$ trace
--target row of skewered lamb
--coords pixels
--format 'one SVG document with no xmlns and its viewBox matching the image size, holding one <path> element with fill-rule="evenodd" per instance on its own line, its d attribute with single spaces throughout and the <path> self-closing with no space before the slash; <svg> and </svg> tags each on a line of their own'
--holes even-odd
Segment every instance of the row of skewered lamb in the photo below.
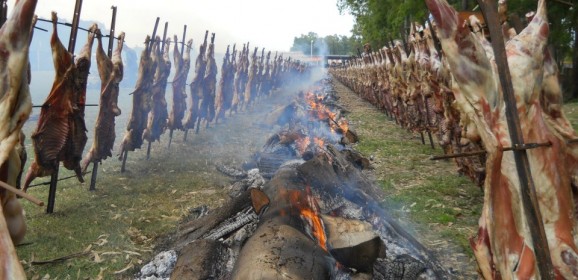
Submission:
<svg viewBox="0 0 578 280">
<path fill-rule="evenodd" d="M 141 55 L 138 78 L 133 94 L 133 107 L 125 135 L 120 145 L 120 159 L 129 151 L 141 148 L 144 140 L 149 142 L 158 141 L 167 128 L 172 138 L 173 131 L 178 130 L 187 131 L 194 128 L 198 134 L 202 121 L 207 128 L 211 122 L 224 119 L 227 111 L 232 113 L 255 102 L 257 98 L 269 95 L 274 88 L 280 87 L 286 78 L 305 71 L 304 65 L 290 59 L 284 60 L 281 55 L 277 56 L 270 62 L 270 51 L 265 58 L 264 48 L 258 58 L 256 47 L 249 62 L 249 43 L 244 45 L 237 62 L 237 51 L 234 45 L 231 55 L 229 46 L 223 60 L 220 79 L 217 85 L 217 74 L 218 70 L 214 55 L 214 44 L 215 34 L 213 33 L 209 45 L 207 31 L 195 62 L 195 71 L 189 86 L 189 99 L 186 92 L 186 80 L 191 66 L 190 53 L 193 41 L 189 40 L 183 50 L 179 52 L 178 43 L 174 45 L 173 56 L 175 72 L 172 84 L 173 94 L 171 111 L 167 112 L 167 103 L 165 99 L 165 90 L 172 63 L 169 59 L 170 39 L 162 41 L 158 36 L 154 41 L 147 37 L 146 46 Z M 174 41 L 179 41 L 175 34 Z"/>
<path fill-rule="evenodd" d="M 98 163 L 111 156 L 115 138 L 115 117 L 121 114 L 118 104 L 119 84 L 123 78 L 123 65 L 121 56 L 125 33 L 119 34 L 117 48 L 110 57 L 104 52 L 101 32 L 95 23 L 88 30 L 88 41 L 76 58 L 67 50 L 59 39 L 57 29 L 58 17 L 53 11 L 52 16 L 53 31 L 50 41 L 56 76 L 50 92 L 42 106 L 37 126 L 31 137 L 34 149 L 34 160 L 27 171 L 23 186 L 25 191 L 35 178 L 50 175 L 58 170 L 61 161 L 66 168 L 74 171 L 79 181 L 83 181 L 82 173 L 91 162 Z M 200 97 L 194 104 L 197 111 L 190 114 L 186 122 L 182 122 L 186 109 L 186 77 L 189 71 L 192 40 L 187 43 L 187 51 L 180 53 L 175 42 L 174 55 L 176 74 L 173 80 L 173 106 L 169 115 L 165 98 L 165 91 L 171 66 L 169 55 L 170 40 L 166 41 L 162 49 L 160 40 L 147 40 L 147 45 L 141 57 L 138 82 L 133 93 L 133 111 L 120 150 L 125 151 L 139 148 L 143 140 L 156 141 L 167 128 L 185 130 L 199 125 L 201 118 L 208 123 L 217 115 L 224 119 L 224 112 L 241 103 L 241 90 L 247 85 L 242 80 L 241 70 L 248 72 L 248 44 L 241 56 L 241 65 L 237 65 L 234 47 L 232 59 L 228 51 L 223 64 L 222 80 L 217 90 L 216 85 L 217 66 L 214 57 L 214 45 L 212 41 L 205 58 L 206 39 L 196 65 L 199 73 L 191 85 L 191 98 Z M 28 51 L 36 19 L 34 15 L 37 0 L 21 0 L 16 3 L 12 14 L 0 30 L 0 49 L 5 59 L 0 60 L 0 174 L 1 185 L 19 186 L 27 155 L 24 146 L 22 127 L 30 115 L 32 106 L 28 84 L 31 78 L 28 56 Z M 0 195 L 0 279 L 25 279 L 25 275 L 13 245 L 22 242 L 26 229 L 22 208 L 15 194 L 1 187 Z M 98 43 L 96 58 L 101 84 L 100 104 L 93 143 L 81 164 L 82 156 L 87 140 L 84 112 L 92 46 L 96 37 Z M 289 59 L 284 61 L 280 55 L 269 72 L 270 65 L 258 67 L 259 81 L 270 79 L 267 83 L 258 83 L 260 91 L 254 94 L 267 94 L 273 87 L 281 84 L 283 73 L 303 72 L 303 65 Z"/>
<path fill-rule="evenodd" d="M 485 197 L 477 235 L 471 238 L 471 242 L 481 275 L 486 279 L 538 279 L 538 260 L 535 255 L 527 218 L 527 211 L 522 207 L 520 186 L 513 154 L 503 150 L 512 146 L 505 112 L 506 108 L 498 76 L 493 50 L 482 28 L 482 19 L 470 14 L 465 17 L 458 13 L 444 0 L 425 0 L 432 15 L 443 52 L 443 59 L 435 47 L 429 28 L 411 34 L 409 41 L 411 52 L 408 56 L 400 44 L 386 48 L 344 68 L 331 70 L 333 74 L 359 94 L 389 113 L 403 126 L 414 131 L 430 131 L 438 135 L 438 140 L 447 153 L 461 153 L 469 150 L 486 151 L 483 155 L 461 158 L 458 165 L 483 187 Z M 528 26 L 519 32 L 507 26 L 503 26 L 509 70 L 511 74 L 523 138 L 526 143 L 548 143 L 549 146 L 526 150 L 535 187 L 556 279 L 578 279 L 578 246 L 576 203 L 578 188 L 578 147 L 569 143 L 578 137 L 562 111 L 562 95 L 555 60 L 546 45 L 549 32 L 545 0 L 539 0 L 537 12 L 528 14 Z M 499 11 L 505 11 L 506 1 L 499 1 Z"/>
</svg>

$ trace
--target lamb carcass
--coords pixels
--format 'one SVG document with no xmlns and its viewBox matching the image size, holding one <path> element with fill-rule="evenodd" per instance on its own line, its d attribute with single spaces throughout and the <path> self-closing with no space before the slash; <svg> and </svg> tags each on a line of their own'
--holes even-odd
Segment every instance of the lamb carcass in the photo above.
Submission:
<svg viewBox="0 0 578 280">
<path fill-rule="evenodd" d="M 484 209 L 480 218 L 478 236 L 471 241 L 482 275 L 487 279 L 528 279 L 537 278 L 537 263 L 525 213 L 521 203 L 520 185 L 512 152 L 503 152 L 503 148 L 512 146 L 506 121 L 505 106 L 492 61 L 487 56 L 481 44 L 462 23 L 458 22 L 456 12 L 444 0 L 425 0 L 440 29 L 440 38 L 453 75 L 461 91 L 456 97 L 474 123 L 487 151 Z M 540 101 L 544 72 L 544 53 L 549 30 L 546 14 L 546 4 L 544 0 L 539 0 L 537 14 L 525 29 L 505 44 L 524 141 L 528 143 L 551 143 L 550 147 L 532 149 L 527 151 L 531 172 L 535 185 L 540 209 L 555 272 L 557 278 L 578 279 L 578 258 L 575 239 L 576 223 L 570 177 L 577 164 L 568 160 L 575 149 L 566 145 L 566 141 L 544 116 L 544 110 Z"/>
<path fill-rule="evenodd" d="M 84 159 L 83 170 L 86 170 L 90 162 L 99 162 L 107 158 L 112 156 L 112 151 L 116 135 L 115 132 L 115 118 L 121 114 L 121 110 L 118 107 L 119 83 L 123 80 L 124 69 L 121 55 L 124 42 L 125 33 L 122 31 L 118 38 L 117 46 L 110 59 L 104 51 L 101 36 L 98 36 L 98 45 L 96 53 L 96 57 L 99 75 L 101 80 L 101 88 L 99 114 L 96 121 L 94 139 L 92 146 Z"/>
<path fill-rule="evenodd" d="M 0 180 L 16 187 L 18 178 L 23 166 L 22 153 L 24 148 L 22 144 L 24 135 L 21 131 L 22 127 L 28 118 L 32 108 L 29 89 L 28 56 L 29 44 L 32 32 L 34 11 L 37 4 L 37 0 L 22 0 L 17 2 L 10 17 L 0 29 L 0 48 L 3 58 L 0 62 L 0 126 Z M 2 189 L 0 193 L 0 279 L 25 279 L 26 275 L 18 258 L 14 245 L 21 241 L 26 231 L 26 227 L 21 206 L 15 195 Z"/>
<path fill-rule="evenodd" d="M 157 66 L 154 76 L 154 80 L 151 91 L 151 109 L 148 116 L 147 126 L 143 132 L 143 138 L 149 142 L 157 141 L 164 132 L 166 128 L 168 116 L 167 107 L 165 96 L 168 77 L 170 73 L 171 63 L 169 58 L 170 40 L 168 38 L 162 51 L 160 49 L 160 43 L 155 43 L 152 53 L 151 53 L 153 61 L 156 61 Z M 158 36 L 156 40 L 160 42 L 160 38 Z"/>
<path fill-rule="evenodd" d="M 132 92 L 133 98 L 132 110 L 124 137 L 121 143 L 120 148 L 119 159 L 121 159 L 124 153 L 138 149 L 142 146 L 143 140 L 142 136 L 146 125 L 148 114 L 150 110 L 150 103 L 151 89 L 153 81 L 153 77 L 156 66 L 151 58 L 150 51 L 151 45 L 149 36 L 147 36 L 145 42 L 145 48 L 141 54 L 140 59 L 138 78 L 133 93 Z"/>
<path fill-rule="evenodd" d="M 88 74 L 90 53 L 93 37 L 97 29 L 96 25 L 91 26 L 89 33 L 89 40 L 79 56 L 77 66 L 73 61 L 73 57 L 66 49 L 58 37 L 57 28 L 57 14 L 52 12 L 53 32 L 50 43 L 52 51 L 56 76 L 51 90 L 42 107 L 36 130 L 31 134 L 35 153 L 35 158 L 27 172 L 23 189 L 26 190 L 34 178 L 51 175 L 57 168 L 61 160 L 67 169 L 74 170 L 79 181 L 83 182 L 80 164 L 82 152 L 86 143 L 86 131 L 84 121 L 84 106 L 86 90 L 86 78 Z"/>
<path fill-rule="evenodd" d="M 190 67 L 190 52 L 193 41 L 192 39 L 187 42 L 185 50 L 182 54 L 179 52 L 176 35 L 174 36 L 175 42 L 173 54 L 175 69 L 175 75 L 172 83 L 173 91 L 172 108 L 169 114 L 168 122 L 167 126 L 171 131 L 176 130 L 184 130 L 182 121 L 184 117 L 186 109 L 186 82 Z"/>
</svg>

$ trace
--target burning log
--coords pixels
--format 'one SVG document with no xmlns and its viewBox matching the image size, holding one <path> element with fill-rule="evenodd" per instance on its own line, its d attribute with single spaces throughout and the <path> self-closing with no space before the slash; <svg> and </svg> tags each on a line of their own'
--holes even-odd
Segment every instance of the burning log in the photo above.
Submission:
<svg viewBox="0 0 578 280">
<path fill-rule="evenodd" d="M 378 235 L 374 232 L 371 224 L 359 220 L 347 219 L 325 215 L 320 215 L 327 232 L 327 243 L 330 248 L 330 253 L 340 263 L 348 267 L 353 268 L 360 272 L 369 273 L 373 273 L 373 265 L 377 258 L 385 258 L 385 245 Z"/>
<path fill-rule="evenodd" d="M 246 191 L 240 196 L 235 198 L 219 208 L 216 209 L 209 214 L 198 219 L 188 222 L 180 227 L 175 248 L 179 249 L 183 248 L 195 240 L 206 238 L 209 233 L 215 229 L 224 221 L 234 216 L 239 212 L 246 212 L 245 210 L 251 208 L 251 202 L 250 191 Z M 251 217 L 256 218 L 256 215 Z M 244 226 L 243 224 L 238 227 Z M 212 240 L 218 239 L 217 237 Z"/>
</svg>

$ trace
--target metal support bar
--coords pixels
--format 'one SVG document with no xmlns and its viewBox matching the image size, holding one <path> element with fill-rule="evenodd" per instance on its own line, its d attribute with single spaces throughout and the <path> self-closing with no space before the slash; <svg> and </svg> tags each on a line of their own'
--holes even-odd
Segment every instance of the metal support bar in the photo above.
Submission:
<svg viewBox="0 0 578 280">
<path fill-rule="evenodd" d="M 76 105 L 87 107 L 97 107 L 100 105 L 96 104 L 86 104 L 82 105 L 78 104 Z M 45 106 L 46 105 L 33 105 L 32 108 L 41 108 Z"/>
<path fill-rule="evenodd" d="M 164 50 L 165 42 L 166 44 L 166 39 L 168 28 L 168 22 L 165 22 L 165 24 L 163 34 L 161 46 L 160 48 L 161 52 Z"/>
<path fill-rule="evenodd" d="M 82 0 L 76 0 L 75 8 L 73 18 L 70 37 L 68 47 L 68 52 L 72 54 L 74 53 L 76 42 L 78 28 L 82 5 Z"/>
<path fill-rule="evenodd" d="M 55 201 L 57 184 L 58 180 L 59 166 L 58 164 L 55 169 L 51 175 L 50 187 L 49 192 L 46 213 L 51 214 L 52 212 L 53 214 Z"/>
<path fill-rule="evenodd" d="M 129 151 L 125 150 L 122 156 L 122 163 L 120 172 L 123 173 L 126 171 L 125 167 L 127 158 L 128 156 L 128 152 Z"/>
<path fill-rule="evenodd" d="M 186 38 L 187 25 L 184 25 L 182 40 L 181 45 L 181 57 L 183 56 L 185 44 Z M 175 43 L 177 43 L 176 41 Z"/>
<path fill-rule="evenodd" d="M 520 183 L 520 193 L 523 207 L 526 212 L 526 217 L 533 245 L 539 275 L 542 280 L 554 279 L 554 270 L 548 244 L 534 183 L 531 175 L 530 164 L 527 155 L 526 150 L 514 150 L 514 157 Z M 501 26 L 499 22 L 496 2 L 493 0 L 478 0 L 479 5 L 486 19 L 490 32 L 492 48 L 493 48 L 506 108 L 506 115 L 511 141 L 514 146 L 523 145 L 523 135 L 517 109 L 516 100 L 507 59 Z"/>
<path fill-rule="evenodd" d="M 505 151 L 519 151 L 537 148 L 540 147 L 548 147 L 552 145 L 552 143 L 548 142 L 544 143 L 530 143 L 526 144 L 516 145 L 512 147 L 506 147 L 501 150 Z M 488 152 L 486 151 L 472 151 L 470 152 L 458 153 L 439 156 L 434 156 L 430 157 L 430 160 L 436 160 L 454 158 L 474 156 L 486 154 Z M 578 139 L 572 139 L 574 140 L 578 140 Z"/>
<path fill-rule="evenodd" d="M 112 56 L 113 48 L 113 41 L 115 41 L 111 38 L 114 38 L 115 31 L 116 17 L 117 9 L 116 5 L 111 7 L 112 11 L 112 17 L 110 30 L 108 46 L 108 56 L 110 57 Z"/>
<path fill-rule="evenodd" d="M 31 185 L 27 188 L 29 189 L 33 187 L 35 187 L 43 185 L 50 185 L 51 181 L 46 181 L 48 182 L 44 182 Z M 73 178 L 77 178 L 76 174 L 71 176 L 64 177 L 62 178 L 58 178 L 57 182 L 58 181 L 61 181 Z M 89 174 L 92 172 L 87 172 L 82 174 L 83 176 L 87 174 Z"/>
<path fill-rule="evenodd" d="M 95 187 L 97 177 L 98 167 L 98 161 L 94 161 L 93 164 L 93 168 L 90 185 L 89 189 L 90 191 L 94 191 L 96 190 Z"/>
<path fill-rule="evenodd" d="M 7 5 L 7 0 L 2 0 L 2 2 L 0 6 L 0 26 L 1 26 L 6 22 L 7 18 L 7 14 L 8 10 Z"/>
<path fill-rule="evenodd" d="M 153 32 L 149 42 L 148 50 L 148 54 L 150 54 L 156 35 L 158 26 L 160 19 L 160 17 L 157 17 L 155 23 L 153 30 Z"/>
</svg>

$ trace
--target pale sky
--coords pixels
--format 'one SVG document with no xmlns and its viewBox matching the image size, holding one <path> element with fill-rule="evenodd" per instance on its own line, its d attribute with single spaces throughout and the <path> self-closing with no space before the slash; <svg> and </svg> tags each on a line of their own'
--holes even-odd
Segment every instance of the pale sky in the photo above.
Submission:
<svg viewBox="0 0 578 280">
<path fill-rule="evenodd" d="M 351 15 L 340 15 L 336 5 L 336 0 L 298 0 L 284 1 L 250 0 L 166 0 L 162 1 L 144 0 L 83 0 L 81 20 L 94 20 L 104 23 L 107 28 L 110 26 L 112 13 L 111 6 L 117 6 L 116 32 L 125 31 L 127 46 L 142 46 L 146 35 L 152 33 L 156 17 L 161 17 L 157 34 L 162 35 L 165 22 L 169 22 L 167 34 L 172 37 L 176 33 L 180 41 L 185 23 L 187 27 L 187 40 L 192 36 L 195 48 L 200 44 L 207 29 L 216 33 L 216 52 L 224 52 L 227 44 L 250 42 L 252 47 L 264 47 L 268 50 L 288 51 L 293 42 L 293 38 L 312 31 L 321 37 L 334 34 L 350 36 L 354 21 Z M 35 13 L 41 18 L 50 19 L 51 10 L 57 11 L 59 18 L 72 22 L 75 0 L 39 0 Z M 8 0 L 9 12 L 15 0 Z"/>
</svg>

